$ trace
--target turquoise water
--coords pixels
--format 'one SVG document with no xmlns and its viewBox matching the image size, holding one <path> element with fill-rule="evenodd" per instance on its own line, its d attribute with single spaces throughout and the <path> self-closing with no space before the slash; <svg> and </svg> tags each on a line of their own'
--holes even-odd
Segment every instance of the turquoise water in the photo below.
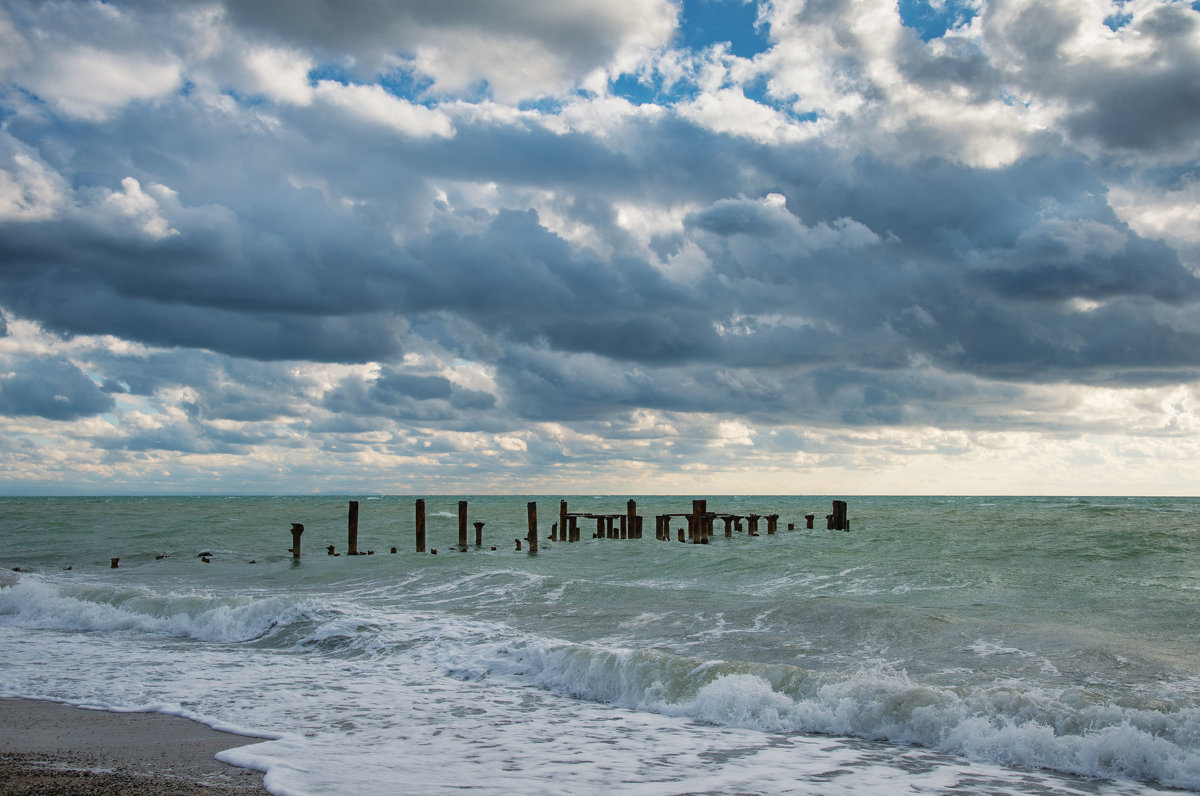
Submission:
<svg viewBox="0 0 1200 796">
<path fill-rule="evenodd" d="M 654 514 L 690 512 L 691 497 L 638 496 L 644 539 L 592 539 L 593 523 L 582 520 L 583 542 L 549 542 L 560 496 L 426 496 L 429 553 L 414 552 L 414 497 L 164 497 L 0 499 L 0 638 L 8 651 L 0 662 L 3 692 L 114 708 L 163 710 L 275 739 L 230 752 L 231 761 L 263 769 L 274 793 L 437 792 L 469 786 L 488 792 L 607 792 L 615 786 L 637 792 L 871 793 L 883 787 L 921 793 L 1143 793 L 1165 788 L 1200 790 L 1199 498 L 850 497 L 851 532 L 824 530 L 832 496 L 702 496 L 715 513 L 780 515 L 778 533 L 725 537 L 720 520 L 708 546 L 654 540 Z M 457 500 L 469 500 L 469 521 L 484 521 L 484 547 L 457 551 Z M 375 555 L 328 557 L 327 544 L 344 553 L 348 499 L 360 501 L 359 548 Z M 623 514 L 626 496 L 565 496 L 572 512 Z M 513 537 L 525 537 L 527 500 L 537 500 L 542 548 L 536 555 L 514 549 Z M 305 524 L 300 561 L 289 554 L 292 522 Z M 816 529 L 805 530 L 804 514 L 816 513 Z"/>
</svg>

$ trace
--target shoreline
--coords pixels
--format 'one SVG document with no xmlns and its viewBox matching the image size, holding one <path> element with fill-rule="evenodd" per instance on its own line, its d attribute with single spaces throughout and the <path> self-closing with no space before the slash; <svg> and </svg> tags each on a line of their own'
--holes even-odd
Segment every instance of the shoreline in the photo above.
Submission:
<svg viewBox="0 0 1200 796">
<path fill-rule="evenodd" d="M 164 714 L 113 712 L 80 708 L 61 703 L 18 698 L 0 698 L 0 795 L 121 793 L 138 796 L 267 796 L 262 772 L 226 764 L 213 757 L 220 751 L 265 740 L 215 730 L 194 720 Z"/>
</svg>

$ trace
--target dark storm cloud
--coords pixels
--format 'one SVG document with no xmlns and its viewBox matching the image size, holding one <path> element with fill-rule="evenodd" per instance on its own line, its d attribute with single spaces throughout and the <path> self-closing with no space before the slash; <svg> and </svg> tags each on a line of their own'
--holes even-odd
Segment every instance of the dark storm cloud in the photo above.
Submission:
<svg viewBox="0 0 1200 796">
<path fill-rule="evenodd" d="M 98 385 L 73 364 L 45 357 L 12 359 L 4 364 L 13 369 L 7 374 L 0 374 L 0 413 L 23 416 L 38 416 L 53 420 L 69 420 L 104 413 L 114 408 L 114 400 L 102 391 Z"/>
</svg>

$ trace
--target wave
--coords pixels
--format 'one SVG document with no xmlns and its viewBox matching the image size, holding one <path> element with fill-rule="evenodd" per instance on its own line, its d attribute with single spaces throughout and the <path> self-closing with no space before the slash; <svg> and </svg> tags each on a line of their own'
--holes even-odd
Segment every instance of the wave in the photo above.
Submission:
<svg viewBox="0 0 1200 796">
<path fill-rule="evenodd" d="M 278 596 L 256 599 L 242 598 L 238 599 L 195 593 L 175 593 L 159 594 L 145 588 L 117 588 L 102 586 L 52 584 L 35 577 L 24 577 L 10 586 L 0 588 L 0 624 L 31 629 L 100 632 L 124 632 L 136 634 L 175 637 L 221 643 L 246 642 L 262 638 L 282 628 L 302 623 L 314 624 L 314 615 L 320 608 L 313 600 L 299 600 Z"/>
<path fill-rule="evenodd" d="M 1103 700 L 1090 705 L 1074 693 L 1014 682 L 997 683 L 989 687 L 945 687 L 921 683 L 883 664 L 867 665 L 849 674 L 810 671 L 798 667 L 730 661 L 700 661 L 653 651 L 618 650 L 541 640 L 521 645 L 497 644 L 484 661 L 477 657 L 467 665 L 456 659 L 445 668 L 448 674 L 461 677 L 506 676 L 567 696 L 639 710 L 772 733 L 814 733 L 920 746 L 984 762 L 1093 777 L 1140 780 L 1180 788 L 1200 790 L 1200 708 L 1163 706 L 1163 700 L 1146 700 L 1156 707 L 1135 707 Z"/>
<path fill-rule="evenodd" d="M 494 679 L 586 701 L 770 733 L 813 733 L 915 745 L 990 763 L 1093 777 L 1140 780 L 1200 791 L 1200 719 L 1195 684 L 1164 685 L 1156 694 L 1111 696 L 1014 679 L 983 685 L 939 685 L 920 681 L 882 662 L 864 663 L 852 672 L 818 671 L 792 665 L 701 659 L 659 651 L 570 642 L 518 631 L 501 623 L 469 619 L 441 610 L 417 612 L 372 606 L 351 596 L 337 600 L 290 596 L 234 597 L 209 593 L 165 593 L 101 584 L 52 583 L 35 576 L 0 587 L 0 625 L 36 629 L 136 634 L 220 643 L 242 643 L 333 659 L 362 658 L 462 680 Z"/>
</svg>

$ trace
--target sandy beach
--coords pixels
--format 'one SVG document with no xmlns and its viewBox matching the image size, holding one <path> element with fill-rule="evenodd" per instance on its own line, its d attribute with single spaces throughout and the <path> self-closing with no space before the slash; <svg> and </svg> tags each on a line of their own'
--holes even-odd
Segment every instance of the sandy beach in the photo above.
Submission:
<svg viewBox="0 0 1200 796">
<path fill-rule="evenodd" d="M 7 796 L 41 794 L 128 794 L 135 796 L 202 795 L 206 796 L 266 794 L 260 772 L 227 765 L 213 758 L 218 751 L 257 741 L 253 739 L 217 731 L 188 719 L 149 713 L 118 713 L 82 709 L 51 702 L 0 698 L 0 794 Z"/>
</svg>

